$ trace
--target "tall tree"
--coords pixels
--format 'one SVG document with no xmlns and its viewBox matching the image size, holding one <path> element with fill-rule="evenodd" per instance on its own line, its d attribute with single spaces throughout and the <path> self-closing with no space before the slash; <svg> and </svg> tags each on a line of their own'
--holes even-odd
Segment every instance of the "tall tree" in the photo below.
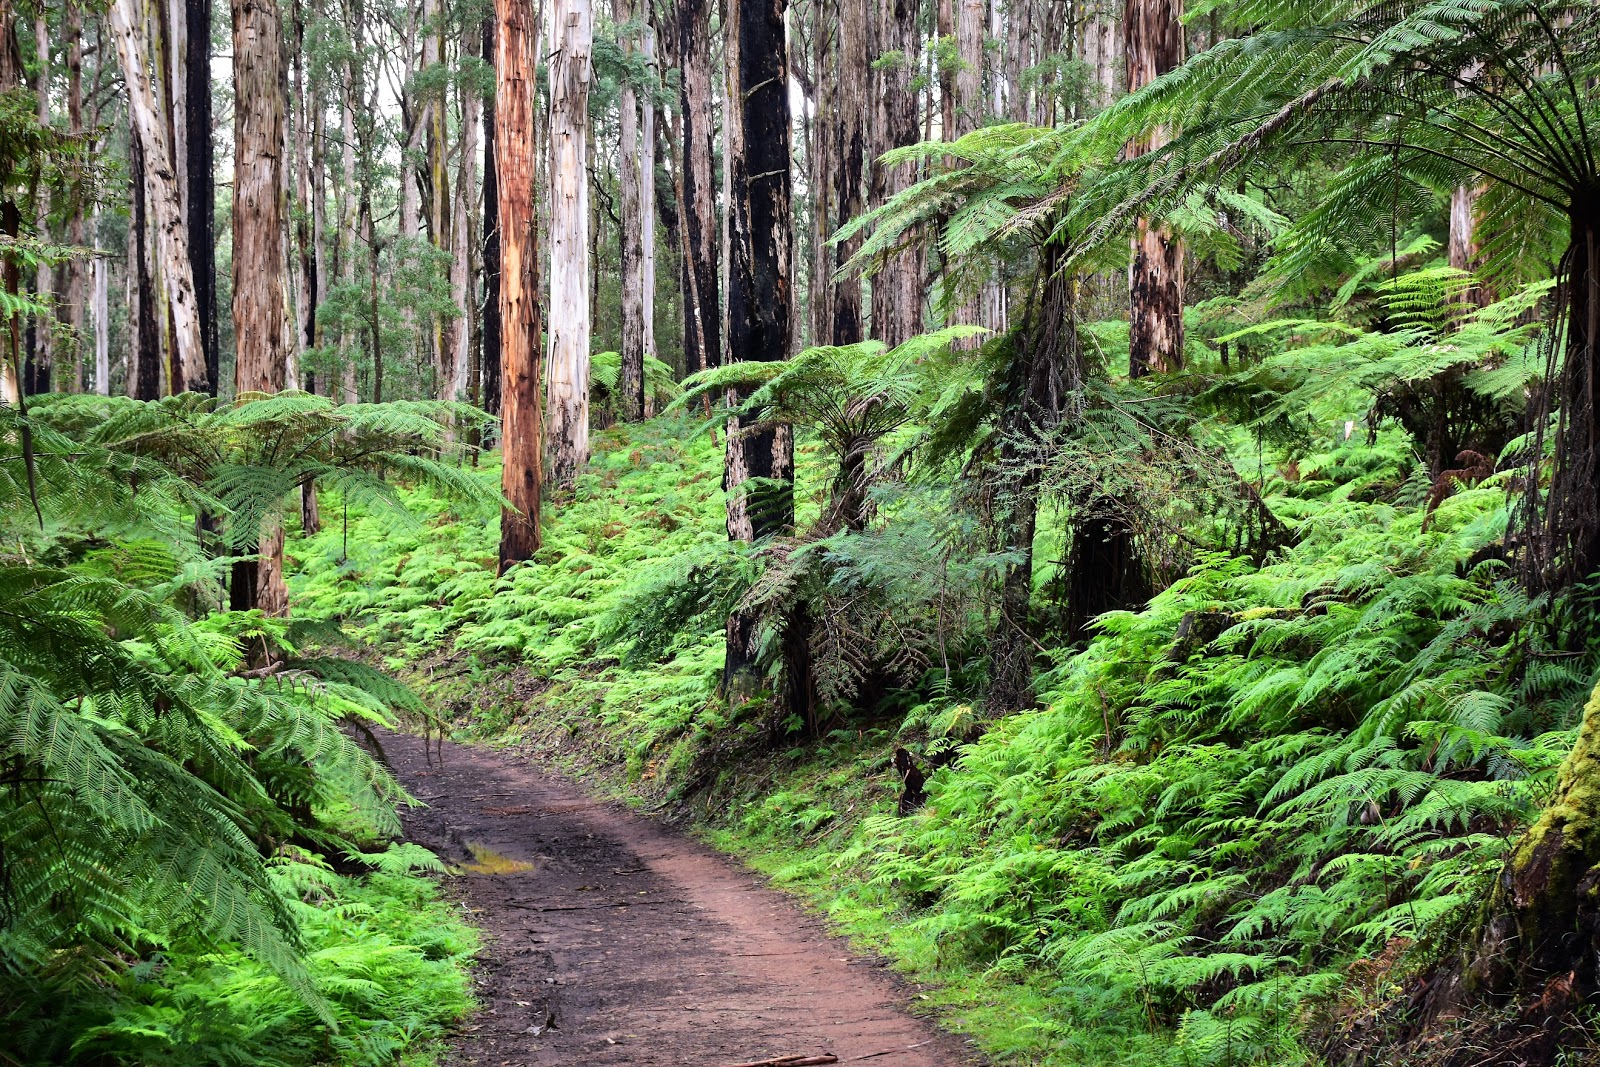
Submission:
<svg viewBox="0 0 1600 1067">
<path fill-rule="evenodd" d="M 622 418 L 635 421 L 643 417 L 644 308 L 642 202 L 653 203 L 653 197 L 647 197 L 641 173 L 638 94 L 627 71 L 624 75 L 619 94 L 618 186 L 622 224 L 618 232 L 621 292 L 621 323 L 619 388 Z M 629 0 L 613 0 L 613 16 L 623 35 L 620 42 L 625 58 L 636 51 L 630 25 L 633 15 Z"/>
<path fill-rule="evenodd" d="M 550 268 L 547 425 L 552 483 L 569 486 L 588 457 L 589 410 L 590 280 L 589 244 L 588 99 L 592 70 L 593 15 L 590 0 L 553 0 L 549 71 L 551 246 Z M 507 149 L 503 139 L 497 142 L 498 152 Z"/>
<path fill-rule="evenodd" d="M 218 317 L 215 239 L 215 155 L 212 134 L 213 113 L 211 57 L 212 0 L 185 0 L 187 62 L 185 66 L 185 164 L 187 169 L 186 228 L 192 266 L 197 309 L 209 391 L 215 396 L 220 380 L 220 321 Z"/>
<path fill-rule="evenodd" d="M 1177 370 L 1183 364 L 1183 317 L 1184 255 L 1182 243 L 1166 224 L 1140 217 L 1133 241 L 1133 257 L 1129 277 L 1130 309 L 1130 376 Z M 1182 0 L 1126 0 L 1123 29 L 1129 91 L 1135 91 L 1182 64 L 1184 53 Z M 1160 131 L 1135 143 L 1130 151 L 1135 155 L 1155 149 L 1164 141 Z"/>
<path fill-rule="evenodd" d="M 51 313 L 47 312 L 37 317 L 31 325 L 30 343 L 23 378 L 23 390 L 30 395 L 50 392 L 52 388 L 54 336 Z M 50 104 L 51 52 L 46 6 L 42 3 L 37 5 L 34 22 L 36 119 L 41 127 L 50 126 Z M 47 259 L 41 259 L 36 268 L 34 291 L 42 300 L 49 300 L 54 294 L 53 266 Z M 49 188 L 41 181 L 36 192 L 35 220 L 41 235 L 48 238 L 50 203 Z"/>
<path fill-rule="evenodd" d="M 862 214 L 866 208 L 867 170 L 870 165 L 869 120 L 873 110 L 868 98 L 871 79 L 869 0 L 846 0 L 841 4 L 838 40 L 838 74 L 830 125 L 835 132 L 835 228 Z M 861 278 L 853 272 L 829 279 L 833 283 L 831 328 L 827 340 L 836 345 L 856 343 L 864 338 L 864 321 Z M 830 271 L 853 256 L 861 241 L 853 237 L 839 246 L 825 245 L 828 255 L 817 258 L 829 263 Z"/>
<path fill-rule="evenodd" d="M 534 117 L 536 112 L 539 35 L 532 0 L 496 0 L 495 52 L 494 153 L 497 193 L 499 306 L 503 472 L 502 491 L 508 503 L 501 515 L 500 570 L 530 558 L 540 546 L 540 497 L 543 479 L 543 439 L 540 401 L 540 329 L 535 180 L 536 164 Z"/>
<path fill-rule="evenodd" d="M 0 0 L 0 92 L 8 92 L 22 84 L 23 64 L 15 32 L 14 15 L 11 0 Z M 15 313 L 5 316 L 4 356 L 0 360 L 0 403 L 17 404 L 22 403 L 20 345 L 18 317 Z M 20 235 L 20 211 L 13 198 L 0 189 L 0 234 L 14 238 Z M 17 298 L 20 288 L 20 264 L 8 255 L 0 266 L 3 276 L 4 290 L 9 297 Z M 5 174 L 13 161 L 0 158 L 0 174 Z"/>
<path fill-rule="evenodd" d="M 652 400 L 644 388 L 642 358 L 658 358 L 655 329 L 656 257 L 656 159 L 657 129 L 655 104 L 648 94 L 640 102 L 640 142 L 638 167 L 641 178 L 641 196 L 638 221 L 640 240 L 640 309 L 642 333 L 641 340 L 642 357 L 638 390 L 641 413 L 645 418 L 653 415 Z M 655 30 L 647 24 L 642 30 L 640 48 L 644 68 L 654 84 L 656 77 Z"/>
<path fill-rule="evenodd" d="M 682 187 L 681 228 L 685 266 L 685 367 L 690 373 L 717 364 L 721 357 L 721 335 L 716 190 L 712 149 L 714 132 L 709 10 L 706 0 L 675 0 L 675 53 L 681 74 L 680 93 L 682 124 L 678 180 Z"/>
<path fill-rule="evenodd" d="M 481 374 L 482 382 L 475 400 L 488 414 L 499 415 L 501 400 L 501 350 L 502 326 L 500 301 L 501 281 L 501 245 L 499 220 L 498 171 L 496 141 L 497 119 L 497 90 L 492 90 L 484 100 L 484 169 L 483 186 L 482 257 L 484 280 Z M 492 70 L 496 70 L 496 14 L 492 9 L 482 22 L 481 59 Z"/>
<path fill-rule="evenodd" d="M 76 347 L 76 354 L 69 374 L 65 375 L 65 384 L 73 391 L 82 391 L 85 385 L 84 358 L 86 347 L 82 340 L 86 333 L 90 264 L 82 259 L 74 258 L 63 264 L 59 317 L 66 327 L 66 335 Z M 83 42 L 82 12 L 78 3 L 68 0 L 63 9 L 63 36 L 65 43 L 66 109 L 68 134 L 76 140 L 85 136 L 82 82 Z M 66 209 L 66 242 L 74 247 L 87 247 L 90 242 L 88 226 L 88 208 L 90 199 L 80 185 L 71 191 Z"/>
<path fill-rule="evenodd" d="M 727 223 L 727 323 L 723 363 L 787 359 L 791 346 L 792 198 L 785 0 L 735 0 L 727 5 L 725 157 L 729 189 Z M 749 541 L 791 530 L 794 522 L 793 442 L 788 430 L 758 425 L 744 426 L 737 417 L 728 424 L 723 484 L 727 497 L 727 529 L 731 539 Z M 732 686 L 751 661 L 755 619 L 738 612 L 728 622 L 725 683 Z"/>
<path fill-rule="evenodd" d="M 284 86 L 282 67 L 283 40 L 277 0 L 232 0 L 235 119 L 233 191 L 233 318 L 236 352 L 235 392 L 275 393 L 285 387 L 288 369 L 285 331 L 286 283 L 284 192 Z M 283 530 L 275 523 L 262 532 L 257 559 L 236 563 L 230 600 L 235 608 L 259 608 L 268 614 L 286 614 L 288 606 L 283 576 Z"/>
<path fill-rule="evenodd" d="M 879 0 L 879 55 L 874 64 L 875 85 L 872 93 L 876 109 L 873 128 L 871 202 L 876 208 L 907 188 L 917 179 L 916 164 L 908 162 L 888 167 L 876 159 L 891 149 L 914 144 L 919 138 L 918 99 L 913 87 L 919 36 L 917 0 Z M 872 293 L 872 334 L 893 348 L 921 331 L 927 243 L 914 234 L 874 278 Z"/>
<path fill-rule="evenodd" d="M 121 63 L 130 118 L 143 150 L 143 175 L 153 212 L 160 274 L 175 341 L 175 357 L 182 389 L 206 393 L 210 390 L 186 230 L 165 122 L 151 86 L 142 20 L 133 0 L 114 0 L 107 17 Z"/>
</svg>

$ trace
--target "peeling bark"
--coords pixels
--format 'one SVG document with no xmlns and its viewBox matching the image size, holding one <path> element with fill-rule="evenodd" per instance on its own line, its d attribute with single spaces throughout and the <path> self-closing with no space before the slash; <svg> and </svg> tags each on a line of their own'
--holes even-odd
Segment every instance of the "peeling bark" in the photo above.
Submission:
<svg viewBox="0 0 1600 1067">
<path fill-rule="evenodd" d="M 1129 277 L 1130 307 L 1130 377 L 1180 370 L 1183 360 L 1184 331 L 1183 322 L 1184 254 L 1181 240 L 1164 224 L 1141 217 L 1137 225 Z M 1126 0 L 1123 33 L 1130 93 L 1181 65 L 1184 55 L 1181 0 Z M 1160 146 L 1167 138 L 1160 133 L 1145 142 L 1132 145 L 1129 154 L 1136 155 Z"/>
<path fill-rule="evenodd" d="M 536 141 L 534 132 L 540 35 L 531 0 L 496 0 L 494 143 L 499 232 L 499 303 L 502 435 L 504 460 L 502 490 L 509 504 L 501 514 L 500 571 L 529 558 L 540 548 L 540 500 L 543 478 L 543 441 L 539 381 L 539 284 L 535 203 Z"/>
<path fill-rule="evenodd" d="M 176 360 L 183 389 L 208 393 L 210 385 L 207 375 L 189 247 L 166 131 L 147 73 L 147 53 L 134 0 L 114 0 L 108 15 L 108 24 L 114 38 L 126 86 L 129 115 L 144 150 L 144 188 L 149 190 L 160 265 L 176 346 Z"/>
<path fill-rule="evenodd" d="M 285 388 L 289 366 L 285 335 L 286 281 L 284 195 L 284 90 L 281 24 L 276 0 L 233 0 L 233 69 L 235 92 L 235 152 L 233 198 L 233 319 L 236 342 L 235 393 L 275 393 Z M 242 604 L 253 587 L 254 595 L 248 604 L 270 615 L 288 614 L 288 598 L 283 576 L 283 530 L 275 521 L 262 531 L 254 574 L 236 565 L 233 601 Z"/>
</svg>

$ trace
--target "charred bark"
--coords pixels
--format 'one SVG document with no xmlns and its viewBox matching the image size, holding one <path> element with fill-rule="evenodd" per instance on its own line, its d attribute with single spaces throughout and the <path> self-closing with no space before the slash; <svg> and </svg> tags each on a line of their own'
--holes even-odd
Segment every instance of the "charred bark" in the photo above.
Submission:
<svg viewBox="0 0 1600 1067">
<path fill-rule="evenodd" d="M 792 203 L 785 0 L 736 0 L 729 4 L 727 33 L 728 105 L 726 123 L 728 182 L 728 302 L 724 362 L 786 359 L 791 343 L 791 261 Z M 723 486 L 727 494 L 727 529 L 731 539 L 749 541 L 793 530 L 794 513 L 792 440 L 786 428 L 743 424 L 736 418 L 728 424 Z M 751 665 L 754 621 L 737 612 L 729 621 L 724 683 L 731 697 L 746 684 L 739 679 Z"/>
</svg>

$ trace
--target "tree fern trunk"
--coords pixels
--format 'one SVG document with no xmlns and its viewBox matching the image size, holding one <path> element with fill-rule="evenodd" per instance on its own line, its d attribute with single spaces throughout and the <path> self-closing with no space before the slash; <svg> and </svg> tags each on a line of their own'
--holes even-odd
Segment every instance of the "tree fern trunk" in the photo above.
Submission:
<svg viewBox="0 0 1600 1067">
<path fill-rule="evenodd" d="M 1600 691 L 1597 687 L 1586 706 L 1577 742 L 1560 767 L 1554 792 L 1542 815 L 1519 841 L 1502 872 L 1487 913 L 1492 917 L 1480 942 L 1472 977 L 1487 992 L 1536 989 L 1549 976 L 1575 971 L 1581 987 L 1593 989 L 1596 979 L 1595 966 L 1600 944 Z"/>
<path fill-rule="evenodd" d="M 1002 576 L 999 609 L 990 644 L 990 686 L 985 705 L 991 716 L 1011 712 L 1033 705 L 1033 661 L 1037 644 L 1032 627 L 1033 548 L 1040 491 L 1039 459 L 1032 446 L 1036 436 L 1054 426 L 1082 390 L 1083 378 L 1076 332 L 1076 277 L 1058 268 L 1064 250 L 1052 245 L 1042 254 L 1037 289 L 1025 319 L 1014 338 L 1012 356 L 1005 383 L 995 495 L 997 547 L 1017 555 Z"/>
</svg>

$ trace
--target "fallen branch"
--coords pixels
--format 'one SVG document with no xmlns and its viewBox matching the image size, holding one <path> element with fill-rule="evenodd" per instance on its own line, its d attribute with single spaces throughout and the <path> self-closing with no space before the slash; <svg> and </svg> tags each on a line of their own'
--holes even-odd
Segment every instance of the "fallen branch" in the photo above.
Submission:
<svg viewBox="0 0 1600 1067">
<path fill-rule="evenodd" d="M 793 1055 L 735 1064 L 729 1067 L 810 1067 L 817 1065 L 833 1064 L 838 1062 L 837 1057 L 831 1054 L 823 1054 L 813 1056 Z"/>
<path fill-rule="evenodd" d="M 914 1050 L 930 1043 L 932 1038 L 915 1044 L 882 1050 L 854 1057 L 848 1062 L 854 1062 Z"/>
</svg>

